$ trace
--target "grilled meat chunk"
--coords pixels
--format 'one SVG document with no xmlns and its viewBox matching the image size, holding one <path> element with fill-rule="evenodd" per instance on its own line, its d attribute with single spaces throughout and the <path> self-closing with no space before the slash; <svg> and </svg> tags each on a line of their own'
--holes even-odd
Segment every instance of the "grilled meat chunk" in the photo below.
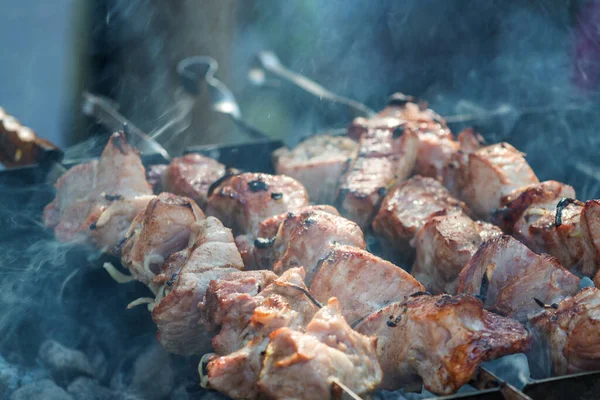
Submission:
<svg viewBox="0 0 600 400">
<path fill-rule="evenodd" d="M 584 288 L 576 295 L 560 302 L 556 307 L 547 307 L 540 313 L 530 319 L 531 325 L 544 345 L 549 349 L 552 371 L 553 375 L 561 375 L 586 371 L 596 370 L 600 368 L 600 335 L 598 334 L 600 326 L 600 291 L 596 288 Z"/>
<path fill-rule="evenodd" d="M 418 232 L 414 241 L 414 245 L 416 249 L 416 259 L 411 272 L 417 280 L 423 284 L 431 293 L 443 293 L 456 294 L 457 290 L 459 275 L 465 265 L 475 253 L 481 244 L 502 234 L 499 228 L 491 224 L 479 221 L 474 221 L 462 212 L 449 215 L 440 215 L 430 218 Z"/>
<path fill-rule="evenodd" d="M 341 181 L 337 194 L 336 205 L 341 214 L 358 223 L 360 227 L 364 229 L 369 225 L 389 187 L 404 180 L 412 173 L 416 160 L 419 142 L 415 130 L 407 127 L 401 131 L 378 129 L 368 131 L 360 138 L 358 155 Z"/>
<path fill-rule="evenodd" d="M 299 181 L 305 186 L 312 201 L 318 204 L 333 204 L 335 193 L 342 175 L 356 156 L 358 144 L 349 138 L 324 135 L 319 135 L 308 138 L 291 150 L 284 148 L 277 149 L 273 154 L 276 173 L 289 176 Z"/>
<path fill-rule="evenodd" d="M 290 268 L 303 266 L 307 276 L 307 284 L 311 282 L 321 259 L 327 256 L 331 250 L 331 246 L 335 243 L 353 246 L 364 249 L 366 245 L 362 231 L 355 223 L 342 217 L 323 211 L 315 211 L 311 210 L 296 214 L 289 214 L 280 225 L 276 235 L 268 241 L 273 243 L 263 248 L 255 248 L 256 258 L 262 268 L 271 269 L 279 275 Z"/>
<path fill-rule="evenodd" d="M 444 211 L 448 213 L 468 211 L 465 204 L 451 196 L 450 192 L 436 179 L 416 176 L 396 186 L 385 197 L 372 226 L 376 234 L 386 239 L 401 250 L 407 251 L 411 240 L 415 237 L 416 233 L 427 221 L 434 214 Z"/>
<path fill-rule="evenodd" d="M 189 242 L 195 228 L 197 230 L 197 222 L 205 218 L 203 212 L 190 198 L 177 196 L 169 193 L 162 193 L 149 202 L 144 212 L 140 213 L 133 221 L 125 237 L 125 241 L 122 246 L 122 265 L 129 269 L 135 279 L 147 285 L 156 293 L 156 287 L 150 281 L 161 271 L 161 267 L 169 256 L 194 244 Z"/>
<path fill-rule="evenodd" d="M 435 122 L 420 122 L 417 126 L 419 141 L 418 157 L 417 158 L 414 172 L 419 175 L 434 178 L 440 181 L 443 179 L 443 172 L 445 167 L 451 160 L 460 147 L 459 142 L 455 141 L 451 131 L 446 127 Z"/>
<path fill-rule="evenodd" d="M 521 188 L 539 183 L 537 178 L 525 159 L 523 154 L 506 142 L 480 148 L 459 160 L 454 184 L 461 199 L 465 201 L 478 218 L 488 219 L 491 212 L 500 207 L 502 198 Z"/>
<path fill-rule="evenodd" d="M 472 128 L 467 128 L 459 133 L 458 138 L 459 148 L 452 155 L 445 165 L 442 172 L 442 182 L 455 197 L 459 197 L 461 194 L 460 190 L 466 185 L 467 174 L 463 173 L 467 169 L 469 155 L 484 146 L 484 139 Z"/>
<path fill-rule="evenodd" d="M 443 295 L 432 296 L 426 295 L 410 298 L 406 301 L 393 303 L 367 317 L 354 328 L 359 332 L 365 335 L 377 337 L 377 355 L 384 374 L 383 388 L 392 389 L 422 381 L 426 389 L 437 394 L 450 394 L 456 391 L 473 377 L 479 364 L 484 361 L 515 353 L 523 352 L 529 349 L 531 340 L 526 328 L 516 321 L 493 314 L 483 309 L 481 301 L 471 296 L 462 294 L 457 296 Z"/>
<path fill-rule="evenodd" d="M 327 305 L 318 311 L 306 328 L 306 332 L 291 329 L 286 327 L 278 329 L 271 334 L 258 384 L 260 390 L 273 399 L 328 399 L 333 397 L 332 385 L 334 380 L 341 381 L 355 393 L 360 394 L 373 390 L 382 380 L 382 372 L 376 358 L 376 338 L 364 336 L 352 330 L 342 315 L 338 300 L 332 297 Z"/>
<path fill-rule="evenodd" d="M 199 154 L 188 154 L 172 160 L 164 172 L 162 183 L 162 190 L 193 199 L 203 210 L 207 205 L 208 190 L 211 184 L 225 175 L 226 169 L 224 165 L 213 159 Z"/>
<path fill-rule="evenodd" d="M 243 268 L 243 263 L 240 255 L 235 245 L 231 231 L 223 226 L 220 221 L 212 217 L 198 221 L 198 227 L 193 247 L 188 249 L 189 257 L 182 264 L 180 260 L 177 264 L 181 269 L 175 271 L 167 265 L 163 267 L 163 271 L 153 279 L 153 283 L 162 285 L 159 289 L 152 312 L 152 316 L 158 330 L 157 336 L 159 341 L 166 350 L 173 353 L 184 355 L 191 355 L 210 348 L 210 342 L 211 332 L 206 331 L 199 323 L 201 315 L 198 305 L 203 299 L 207 288 L 211 280 L 218 279 L 230 273 Z"/>
<path fill-rule="evenodd" d="M 424 291 L 424 287 L 408 273 L 400 268 L 366 251 L 356 247 L 341 245 L 335 245 L 332 250 L 320 264 L 317 272 L 309 287 L 311 294 L 318 300 L 324 304 L 330 297 L 337 297 L 341 304 L 343 317 L 351 324 L 390 303 L 402 300 L 414 293 Z"/>
<path fill-rule="evenodd" d="M 255 399 L 259 393 L 257 383 L 271 332 L 280 328 L 301 329 L 308 323 L 318 309 L 299 288 L 306 290 L 304 283 L 304 269 L 295 268 L 287 271 L 280 277 L 255 296 L 249 298 L 241 291 L 238 296 L 232 292 L 223 296 L 227 292 L 215 291 L 207 297 L 204 308 L 207 313 L 207 321 L 217 321 L 221 307 L 228 307 L 227 315 L 221 321 L 221 331 L 213 340 L 213 345 L 217 354 L 227 354 L 220 356 L 213 356 L 206 367 L 209 386 L 224 393 L 233 398 Z"/>
<path fill-rule="evenodd" d="M 216 183 L 209 194 L 206 214 L 214 216 L 220 219 L 224 225 L 231 228 L 235 235 L 244 234 L 255 234 L 258 229 L 260 222 L 269 217 L 290 211 L 294 211 L 309 205 L 309 197 L 303 185 L 294 179 L 283 175 L 273 175 L 258 173 L 243 173 L 228 178 Z"/>
<path fill-rule="evenodd" d="M 458 292 L 464 291 L 485 297 L 485 305 L 488 309 L 521 321 L 526 321 L 529 316 L 539 311 L 538 300 L 550 305 L 576 293 L 579 285 L 579 279 L 560 265 L 559 261 L 553 257 L 545 254 L 537 255 L 520 242 L 509 236 L 502 236 L 491 240 L 481 246 L 461 272 Z"/>
<path fill-rule="evenodd" d="M 111 204 L 116 201 L 127 200 L 119 203 L 108 212 L 102 221 L 103 231 L 97 232 L 95 242 L 99 247 L 111 249 L 121 240 L 133 218 L 142 210 L 151 198 L 152 190 L 145 177 L 145 171 L 138 154 L 127 142 L 124 133 L 115 133 L 111 137 L 100 158 L 71 168 L 56 182 L 56 197 L 44 210 L 44 222 L 47 227 L 53 228 L 56 238 L 62 242 L 86 242 L 90 237 L 90 229 L 107 210 L 111 208 Z"/>
</svg>

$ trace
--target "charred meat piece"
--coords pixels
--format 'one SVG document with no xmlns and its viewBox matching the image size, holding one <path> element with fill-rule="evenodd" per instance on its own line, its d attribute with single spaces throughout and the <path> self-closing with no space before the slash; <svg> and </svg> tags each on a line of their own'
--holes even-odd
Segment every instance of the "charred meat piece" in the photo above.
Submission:
<svg viewBox="0 0 600 400">
<path fill-rule="evenodd" d="M 415 237 L 416 233 L 427 221 L 434 214 L 444 211 L 448 213 L 468 211 L 466 205 L 452 196 L 448 190 L 436 179 L 416 176 L 396 186 L 386 195 L 372 226 L 376 234 L 386 239 L 401 250 L 407 251 L 411 240 Z"/>
<path fill-rule="evenodd" d="M 516 240 L 509 236 L 501 236 L 482 245 L 464 268 L 460 274 L 459 292 L 465 291 L 472 294 L 483 296 L 486 309 L 511 317 L 520 321 L 526 321 L 529 316 L 539 311 L 538 301 L 548 304 L 556 303 L 569 296 L 573 295 L 578 291 L 579 279 L 560 265 L 559 261 L 555 258 L 546 254 L 538 255 Z"/>
<path fill-rule="evenodd" d="M 312 201 L 318 204 L 333 204 L 335 193 L 342 175 L 356 156 L 358 144 L 349 138 L 324 135 L 309 137 L 293 149 L 281 148 L 275 151 L 273 155 L 276 173 L 289 176 L 299 181 L 305 186 Z"/>
<path fill-rule="evenodd" d="M 377 355 L 384 374 L 383 388 L 396 389 L 402 386 L 414 385 L 422 380 L 426 389 L 440 395 L 453 393 L 470 380 L 481 362 L 510 354 L 527 351 L 530 346 L 530 337 L 525 327 L 516 321 L 496 315 L 483 309 L 481 301 L 469 295 L 452 296 L 448 295 L 410 297 L 406 302 L 393 303 L 367 317 L 354 328 L 359 332 L 365 335 L 377 337 Z"/>
<path fill-rule="evenodd" d="M 323 304 L 331 297 L 337 297 L 340 301 L 344 318 L 351 324 L 390 303 L 402 300 L 414 293 L 425 291 L 424 287 L 408 273 L 395 265 L 359 248 L 342 245 L 335 245 L 332 250 L 320 264 L 317 272 L 309 288 L 312 295 Z"/>
<path fill-rule="evenodd" d="M 225 175 L 226 169 L 224 165 L 213 159 L 199 154 L 188 154 L 181 157 L 175 158 L 171 161 L 164 173 L 162 181 L 162 187 L 164 191 L 170 192 L 178 195 L 190 197 L 203 209 L 206 207 L 208 194 L 208 190 L 211 184 Z"/>
<path fill-rule="evenodd" d="M 208 312 L 207 319 L 214 321 L 219 314 L 220 307 L 228 307 L 227 316 L 221 320 L 221 331 L 213 340 L 213 345 L 217 354 L 227 354 L 220 356 L 213 356 L 206 367 L 209 386 L 233 398 L 253 399 L 259 396 L 259 389 L 257 384 L 271 333 L 280 328 L 303 329 L 318 309 L 299 288 L 306 290 L 304 283 L 304 269 L 294 268 L 286 272 L 254 297 L 249 298 L 240 291 L 239 296 L 234 293 L 225 291 L 216 291 L 207 296 L 204 310 Z"/>
<path fill-rule="evenodd" d="M 431 293 L 443 293 L 456 294 L 458 285 L 459 273 L 475 253 L 481 244 L 502 234 L 499 228 L 491 224 L 479 221 L 474 221 L 466 215 L 461 213 L 431 217 L 418 232 L 414 241 L 414 246 L 416 250 L 416 259 L 411 272 L 417 280 L 423 284 Z"/>
<path fill-rule="evenodd" d="M 115 133 L 111 137 L 100 158 L 71 168 L 56 182 L 56 197 L 44 210 L 44 222 L 47 227 L 53 228 L 56 238 L 62 242 L 86 242 L 90 236 L 90 229 L 113 202 L 126 199 L 131 202 L 118 205 L 119 213 L 114 210 L 105 216 L 103 225 L 107 232 L 112 232 L 115 236 L 98 234 L 96 240 L 98 247 L 110 249 L 121 240 L 133 218 L 145 207 L 144 201 L 150 201 L 152 193 L 151 187 L 146 180 L 145 171 L 138 154 L 126 141 L 124 133 Z M 137 197 L 141 199 L 132 200 Z"/>
<path fill-rule="evenodd" d="M 278 275 L 291 268 L 303 266 L 306 272 L 308 285 L 312 281 L 321 259 L 327 256 L 331 250 L 331 246 L 335 243 L 353 246 L 364 249 L 366 245 L 362 231 L 355 223 L 342 217 L 322 211 L 308 211 L 298 214 L 290 214 L 280 225 L 271 245 L 255 249 L 256 259 L 260 261 L 262 268 L 272 269 Z M 274 264 L 265 265 L 271 262 Z"/>
<path fill-rule="evenodd" d="M 220 219 L 224 225 L 231 228 L 235 235 L 244 234 L 255 234 L 258 229 L 260 222 L 269 217 L 290 211 L 294 211 L 309 205 L 309 197 L 303 185 L 294 179 L 283 175 L 273 175 L 258 173 L 244 173 L 226 178 L 216 183 L 209 192 L 208 203 L 205 214 L 214 216 Z"/>
<path fill-rule="evenodd" d="M 217 218 L 209 217 L 198 222 L 198 227 L 193 247 L 188 249 L 189 257 L 184 262 L 180 261 L 174 265 L 182 267 L 178 270 L 169 269 L 169 263 L 163 267 L 163 271 L 152 280 L 153 284 L 160 285 L 152 311 L 152 316 L 158 330 L 157 337 L 162 346 L 168 351 L 176 354 L 187 355 L 195 354 L 210 348 L 210 338 L 212 333 L 205 330 L 198 322 L 201 317 L 198 305 L 203 299 L 207 288 L 211 280 L 218 279 L 230 273 L 243 268 L 243 263 L 230 230 L 225 228 Z"/>
<path fill-rule="evenodd" d="M 562 375 L 579 372 L 596 370 L 600 368 L 600 337 L 599 333 L 600 325 L 600 291 L 596 288 L 584 288 L 573 297 L 566 299 L 551 307 L 547 307 L 539 314 L 530 319 L 531 325 L 549 351 L 552 373 L 556 375 Z"/>
<path fill-rule="evenodd" d="M 382 372 L 376 358 L 376 338 L 364 336 L 352 330 L 342 315 L 338 300 L 332 297 L 327 305 L 318 311 L 304 332 L 285 327 L 277 330 L 271 334 L 258 384 L 260 390 L 272 399 L 326 399 L 333 398 L 332 387 L 334 380 L 340 381 L 354 392 L 360 394 L 373 390 L 382 381 Z"/>
<path fill-rule="evenodd" d="M 129 269 L 134 278 L 150 287 L 155 292 L 155 288 L 151 281 L 161 271 L 161 267 L 169 256 L 193 244 L 189 243 L 193 230 L 197 228 L 197 222 L 205 218 L 203 212 L 190 198 L 177 196 L 169 193 L 162 193 L 149 202 L 144 212 L 140 213 L 133 221 L 129 229 L 121 249 L 122 257 L 122 265 Z"/>
<path fill-rule="evenodd" d="M 454 183 L 461 199 L 465 201 L 478 218 L 489 220 L 490 213 L 500 207 L 502 199 L 516 190 L 524 187 L 539 183 L 537 178 L 525 159 L 523 154 L 506 142 L 480 148 L 459 160 Z"/>
<path fill-rule="evenodd" d="M 370 130 L 362 136 L 359 142 L 359 152 L 357 157 L 342 180 L 337 193 L 336 205 L 341 214 L 358 223 L 362 229 L 368 227 L 389 187 L 404 180 L 412 173 L 416 160 L 419 142 L 415 130 L 408 127 L 397 135 L 397 131 L 376 129 Z"/>
</svg>

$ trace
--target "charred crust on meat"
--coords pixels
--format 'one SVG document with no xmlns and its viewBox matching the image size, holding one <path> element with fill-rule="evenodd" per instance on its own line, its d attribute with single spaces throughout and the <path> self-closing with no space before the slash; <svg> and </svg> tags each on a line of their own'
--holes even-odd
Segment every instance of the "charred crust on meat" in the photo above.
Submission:
<svg viewBox="0 0 600 400">
<path fill-rule="evenodd" d="M 409 297 L 415 297 L 427 295 L 427 296 L 431 296 L 432 294 L 430 292 L 426 291 L 417 291 L 417 292 L 410 294 Z"/>
<path fill-rule="evenodd" d="M 278 200 L 282 199 L 283 195 L 283 193 L 277 192 L 272 192 L 271 194 L 271 198 L 274 200 Z"/>
<path fill-rule="evenodd" d="M 315 219 L 311 216 L 310 216 L 303 221 L 303 222 L 305 226 L 311 226 L 316 224 L 317 223 L 316 219 Z"/>
<path fill-rule="evenodd" d="M 253 192 L 266 191 L 268 191 L 269 187 L 267 183 L 260 179 L 254 179 L 256 180 L 249 181 L 248 184 L 249 189 Z"/>
<path fill-rule="evenodd" d="M 377 191 L 378 195 L 381 197 L 385 197 L 387 194 L 387 188 L 385 187 L 380 187 Z"/>
<path fill-rule="evenodd" d="M 232 177 L 238 175 L 235 173 L 227 173 L 212 183 L 209 187 L 207 192 L 207 196 L 210 197 L 213 193 L 217 187 Z"/>
<path fill-rule="evenodd" d="M 533 299 L 536 303 L 536 304 L 542 308 L 546 309 L 550 308 L 554 309 L 558 309 L 559 305 L 557 303 L 547 304 L 546 304 L 540 300 L 534 297 Z"/>
<path fill-rule="evenodd" d="M 108 201 L 113 201 L 122 200 L 123 198 L 123 196 L 119 194 L 113 194 L 103 193 L 103 198 Z"/>
<path fill-rule="evenodd" d="M 480 288 L 480 292 L 475 297 L 479 298 L 484 304 L 487 298 L 487 294 L 489 286 L 489 280 L 487 274 L 487 269 L 486 269 L 483 274 L 483 275 Z"/>
<path fill-rule="evenodd" d="M 126 236 L 120 240 L 115 246 L 115 250 L 119 251 L 128 240 L 129 240 L 130 236 Z M 91 230 L 91 225 L 90 228 Z"/>
<path fill-rule="evenodd" d="M 174 273 L 171 277 L 167 282 L 166 284 L 168 287 L 172 286 L 174 282 L 177 278 L 178 277 L 178 273 Z"/>
<path fill-rule="evenodd" d="M 95 223 L 91 223 L 89 227 L 89 230 L 93 231 L 94 230 L 97 228 L 97 224 L 94 222 Z"/>
<path fill-rule="evenodd" d="M 562 213 L 567 206 L 571 204 L 583 205 L 582 203 L 575 199 L 571 198 L 562 198 L 557 204 L 556 208 L 555 221 L 555 227 L 560 227 L 562 224 Z"/>
<path fill-rule="evenodd" d="M 388 98 L 388 102 L 387 105 L 390 106 L 404 106 L 408 103 L 410 102 L 414 103 L 418 101 L 415 97 L 401 93 L 398 92 L 393 94 Z"/>
<path fill-rule="evenodd" d="M 397 327 L 397 324 L 401 321 L 402 317 L 402 315 L 398 315 L 397 317 L 391 316 L 389 318 L 387 322 L 386 320 L 386 325 L 389 327 Z M 406 312 L 406 308 L 405 311 L 403 312 Z"/>
<path fill-rule="evenodd" d="M 270 247 L 273 246 L 273 245 L 275 241 L 275 237 L 269 238 L 262 238 L 258 237 L 260 238 L 256 238 L 254 242 L 254 246 L 259 249 L 265 249 Z"/>
<path fill-rule="evenodd" d="M 128 131 L 127 124 L 123 124 L 123 130 L 119 132 L 115 132 L 112 136 L 112 142 L 117 149 L 123 154 L 127 154 L 127 142 L 126 135 Z"/>
<path fill-rule="evenodd" d="M 399 125 L 393 130 L 392 134 L 392 138 L 396 139 L 402 136 L 404 132 L 405 128 L 405 126 L 403 125 Z"/>
</svg>

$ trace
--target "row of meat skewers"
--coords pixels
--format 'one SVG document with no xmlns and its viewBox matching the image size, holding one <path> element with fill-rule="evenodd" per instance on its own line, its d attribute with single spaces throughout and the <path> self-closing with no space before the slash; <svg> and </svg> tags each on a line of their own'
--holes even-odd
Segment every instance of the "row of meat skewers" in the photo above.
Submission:
<svg viewBox="0 0 600 400">
<path fill-rule="evenodd" d="M 346 137 L 320 136 L 309 138 L 292 150 L 278 149 L 273 156 L 278 175 L 232 171 L 211 158 L 195 154 L 174 159 L 168 166 L 154 166 L 146 172 L 136 151 L 128 145 L 123 134 L 113 134 L 100 159 L 71 168 L 56 184 L 57 198 L 45 208 L 44 219 L 60 241 L 88 242 L 105 251 L 118 254 L 131 275 L 127 277 L 110 265 L 105 266 L 118 281 L 137 280 L 147 285 L 154 296 L 135 300 L 131 306 L 148 302 L 161 344 L 170 352 L 185 355 L 215 352 L 200 363 L 203 384 L 237 398 L 329 398 L 333 382 L 360 394 L 378 388 L 394 389 L 418 384 L 437 394 L 452 394 L 473 377 L 479 363 L 509 354 L 529 351 L 534 340 L 551 351 L 553 374 L 600 368 L 600 338 L 595 331 L 600 295 L 595 288 L 579 289 L 581 275 L 593 276 L 599 267 L 598 201 L 578 202 L 572 187 L 555 181 L 539 182 L 523 155 L 507 143 L 486 146 L 474 131 L 462 131 L 456 140 L 441 117 L 411 97 L 397 94 L 376 118 L 353 120 Z M 411 274 L 366 250 L 365 230 L 372 230 L 390 254 L 400 253 L 405 261 L 414 261 Z"/>
</svg>

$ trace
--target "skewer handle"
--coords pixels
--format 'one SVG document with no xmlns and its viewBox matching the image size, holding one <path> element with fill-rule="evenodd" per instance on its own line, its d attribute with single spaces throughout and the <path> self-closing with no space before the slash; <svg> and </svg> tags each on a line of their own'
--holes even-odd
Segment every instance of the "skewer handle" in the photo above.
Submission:
<svg viewBox="0 0 600 400">
<path fill-rule="evenodd" d="M 0 108 L 0 162 L 9 168 L 34 164 L 42 164 L 48 162 L 61 162 L 64 153 L 56 146 L 49 141 L 38 137 L 35 132 L 31 129 L 22 125 L 17 119 L 5 112 L 4 108 Z"/>
</svg>

